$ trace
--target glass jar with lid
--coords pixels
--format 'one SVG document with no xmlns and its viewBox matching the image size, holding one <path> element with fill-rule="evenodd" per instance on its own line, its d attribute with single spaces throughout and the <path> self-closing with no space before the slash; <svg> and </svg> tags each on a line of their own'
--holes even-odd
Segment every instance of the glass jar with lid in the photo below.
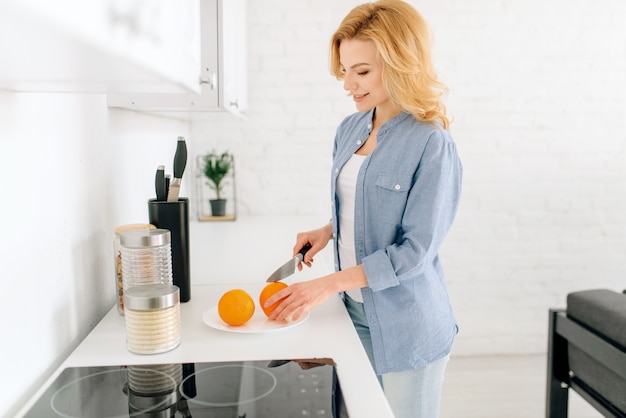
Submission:
<svg viewBox="0 0 626 418">
<path fill-rule="evenodd" d="M 155 354 L 169 351 L 177 347 L 180 343 L 181 338 L 180 331 L 180 308 L 179 289 L 176 285 L 156 284 L 135 286 L 128 289 L 125 294 L 126 303 L 125 312 L 126 337 L 128 350 L 137 354 Z"/>
<path fill-rule="evenodd" d="M 115 235 L 114 242 L 114 268 L 115 288 L 117 297 L 116 301 L 118 312 L 123 315 L 124 311 L 123 283 L 122 260 L 121 253 L 120 234 L 123 232 L 133 230 L 145 230 L 156 229 L 155 225 L 149 224 L 138 223 L 136 224 L 130 224 L 118 226 L 114 231 Z"/>
<path fill-rule="evenodd" d="M 169 230 L 159 228 L 151 230 L 133 230 L 122 232 L 120 236 L 120 240 L 122 263 L 123 289 L 124 295 L 129 288 L 135 286 L 153 284 L 173 285 L 172 268 L 171 241 L 171 235 Z"/>
</svg>

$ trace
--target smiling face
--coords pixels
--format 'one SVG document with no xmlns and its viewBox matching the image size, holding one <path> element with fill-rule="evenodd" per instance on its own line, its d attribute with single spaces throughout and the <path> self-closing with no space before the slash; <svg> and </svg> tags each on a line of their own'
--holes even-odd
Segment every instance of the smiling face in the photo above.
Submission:
<svg viewBox="0 0 626 418">
<path fill-rule="evenodd" d="M 344 88 L 352 96 L 358 110 L 362 112 L 377 108 L 377 113 L 387 107 L 395 107 L 390 103 L 388 95 L 383 85 L 382 76 L 382 65 L 378 59 L 374 42 L 370 40 L 352 39 L 343 39 L 339 47 L 339 53 L 343 76 Z"/>
</svg>

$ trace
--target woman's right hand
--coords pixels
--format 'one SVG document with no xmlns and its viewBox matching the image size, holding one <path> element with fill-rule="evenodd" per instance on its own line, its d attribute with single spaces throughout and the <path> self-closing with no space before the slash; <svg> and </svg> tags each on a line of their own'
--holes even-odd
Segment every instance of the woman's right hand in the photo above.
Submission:
<svg viewBox="0 0 626 418">
<path fill-rule="evenodd" d="M 320 228 L 305 232 L 298 233 L 296 237 L 296 242 L 293 248 L 293 257 L 308 243 L 312 246 L 305 255 L 303 261 L 303 263 L 309 267 L 311 267 L 313 262 L 313 256 L 324 248 L 332 237 L 332 225 L 329 221 L 329 223 Z M 302 262 L 297 265 L 299 271 L 302 271 Z"/>
</svg>

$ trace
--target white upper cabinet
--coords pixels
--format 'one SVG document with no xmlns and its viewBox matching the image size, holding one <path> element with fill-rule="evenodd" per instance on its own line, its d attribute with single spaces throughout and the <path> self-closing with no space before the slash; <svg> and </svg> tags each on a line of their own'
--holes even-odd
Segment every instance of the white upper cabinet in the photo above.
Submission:
<svg viewBox="0 0 626 418">
<path fill-rule="evenodd" d="M 15 91 L 87 92 L 110 93 L 172 93 L 195 94 L 201 91 L 198 81 L 198 70 L 201 61 L 200 6 L 200 0 L 171 1 L 166 0 L 1 0 L 0 5 L 0 52 L 2 59 L 0 70 L 0 89 Z"/>
<path fill-rule="evenodd" d="M 222 63 L 221 69 L 223 74 L 220 87 L 223 92 L 220 103 L 221 106 L 236 113 L 244 113 L 247 109 L 247 29 L 245 0 L 222 0 L 223 10 L 221 18 L 220 32 L 222 36 L 219 58 Z"/>
<path fill-rule="evenodd" d="M 108 94 L 108 103 L 109 107 L 119 107 L 150 112 L 160 112 L 187 117 L 206 111 L 226 110 L 239 115 L 245 114 L 247 103 L 247 86 L 246 11 L 245 0 L 200 0 L 200 33 L 201 63 L 196 69 L 196 84 L 200 91 L 180 94 L 155 94 L 150 92 L 135 94 Z"/>
</svg>

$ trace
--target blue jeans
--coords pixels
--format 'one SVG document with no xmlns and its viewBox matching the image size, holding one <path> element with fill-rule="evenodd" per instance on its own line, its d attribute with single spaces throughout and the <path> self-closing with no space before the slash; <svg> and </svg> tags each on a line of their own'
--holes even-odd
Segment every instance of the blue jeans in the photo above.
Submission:
<svg viewBox="0 0 626 418">
<path fill-rule="evenodd" d="M 449 355 L 434 361 L 419 369 L 384 374 L 378 376 L 387 399 L 396 418 L 435 418 L 439 416 L 441 392 L 446 366 L 449 360 Z M 345 295 L 344 302 L 358 334 L 373 367 L 374 363 L 373 350 L 369 328 L 362 303 L 357 302 Z"/>
</svg>

